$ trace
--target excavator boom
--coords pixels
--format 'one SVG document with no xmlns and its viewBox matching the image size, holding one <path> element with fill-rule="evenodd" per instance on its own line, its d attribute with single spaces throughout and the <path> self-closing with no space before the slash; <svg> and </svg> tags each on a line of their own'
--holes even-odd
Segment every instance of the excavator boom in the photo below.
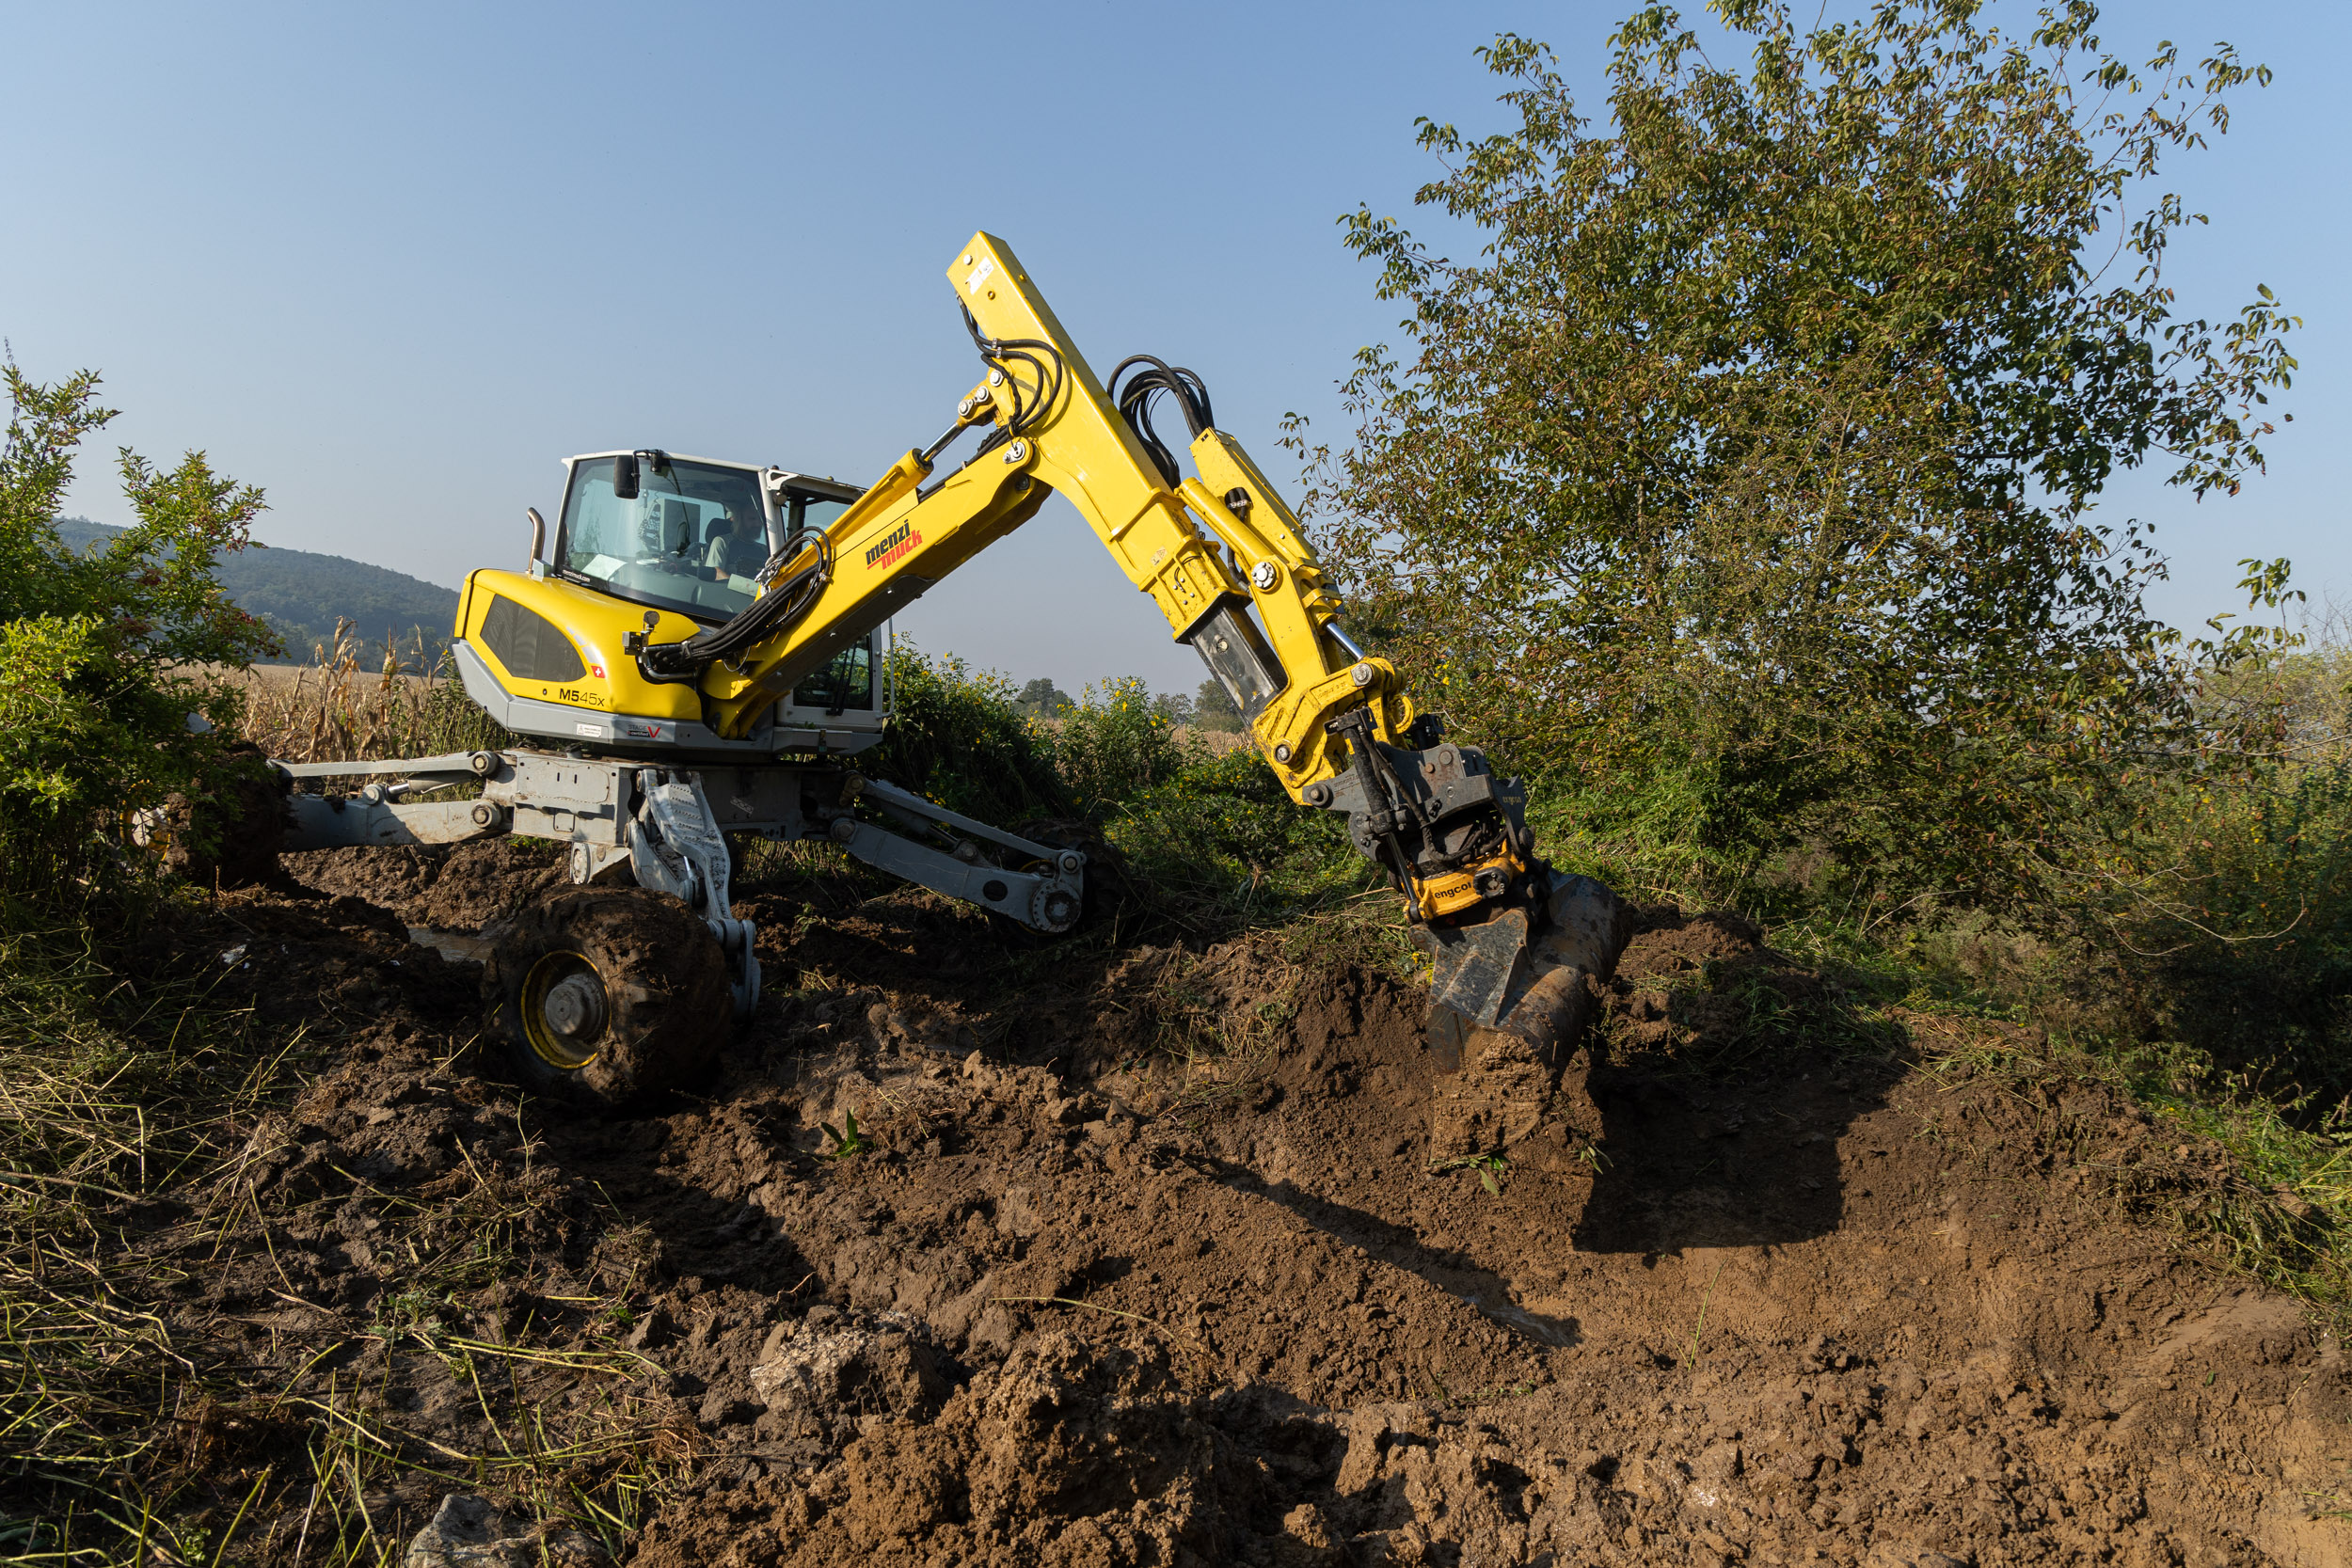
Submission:
<svg viewBox="0 0 2352 1568">
<path fill-rule="evenodd" d="M 1263 755 L 1295 801 L 1345 814 L 1356 846 L 1392 878 L 1433 968 L 1436 1004 L 1457 1035 L 1517 1027 L 1541 1052 L 1579 1026 L 1584 992 L 1560 972 L 1607 973 L 1623 940 L 1616 902 L 1594 882 L 1559 877 L 1534 856 L 1518 782 L 1496 777 L 1476 749 L 1445 744 L 1437 720 L 1418 717 L 1392 665 L 1353 645 L 1336 620 L 1341 605 L 1291 510 L 1235 438 L 1214 426 L 1206 387 L 1192 372 L 1140 356 L 1122 363 L 1106 388 L 1004 241 L 977 232 L 946 269 L 985 370 L 937 442 L 908 452 L 779 575 L 804 602 L 746 638 L 720 632 L 638 652 L 649 678 L 698 678 L 718 732 L 735 736 L 842 645 L 1034 515 L 1049 490 L 1067 496 L 1128 577 L 1234 698 Z M 1165 395 L 1184 414 L 1194 475 L 1185 477 L 1152 425 L 1152 404 Z M 961 465 L 935 478 L 936 459 L 968 432 L 981 436 Z"/>
<path fill-rule="evenodd" d="M 906 454 L 778 576 L 803 601 L 790 616 L 765 599 L 737 627 L 642 650 L 639 662 L 651 679 L 698 679 L 717 733 L 736 736 L 837 649 L 1034 515 L 1049 491 L 1068 497 L 1120 567 L 1233 697 L 1260 751 L 1296 801 L 1348 812 L 1360 847 L 1397 880 L 1416 922 L 1445 925 L 1545 896 L 1515 783 L 1493 778 L 1475 751 L 1440 745 L 1436 723 L 1421 722 L 1391 664 L 1352 644 L 1335 620 L 1341 606 L 1291 510 L 1235 438 L 1210 423 L 1208 393 L 1196 375 L 1138 356 L 1113 377 L 1134 372 L 1117 404 L 1005 242 L 980 232 L 947 269 L 986 369 L 938 443 Z M 1194 476 L 1184 477 L 1151 425 L 1151 402 L 1166 393 L 1185 415 Z M 934 479 L 936 457 L 969 431 L 982 436 L 961 465 Z"/>
</svg>

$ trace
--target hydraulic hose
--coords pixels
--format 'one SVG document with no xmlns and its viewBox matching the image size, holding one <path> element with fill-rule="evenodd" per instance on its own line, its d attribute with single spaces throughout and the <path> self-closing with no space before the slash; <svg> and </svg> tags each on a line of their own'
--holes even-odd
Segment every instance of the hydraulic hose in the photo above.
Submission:
<svg viewBox="0 0 2352 1568">
<path fill-rule="evenodd" d="M 714 662 L 738 660 L 758 644 L 796 623 L 816 602 L 831 577 L 830 545 L 823 533 L 811 531 L 803 536 L 812 556 L 808 562 L 782 578 L 750 606 L 725 623 L 675 642 L 640 645 L 636 650 L 636 663 L 643 678 L 657 684 L 689 684 L 699 680 L 704 671 Z"/>
</svg>

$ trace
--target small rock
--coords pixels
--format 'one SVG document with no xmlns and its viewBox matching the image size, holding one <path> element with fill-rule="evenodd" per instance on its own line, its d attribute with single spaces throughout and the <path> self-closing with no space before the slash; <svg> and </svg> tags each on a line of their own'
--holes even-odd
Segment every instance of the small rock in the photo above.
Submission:
<svg viewBox="0 0 2352 1568">
<path fill-rule="evenodd" d="M 739 1389 L 732 1387 L 713 1387 L 704 1398 L 697 1415 L 698 1424 L 707 1431 L 715 1431 L 723 1427 L 749 1422 L 760 1416 L 764 1406 L 745 1398 Z"/>
<path fill-rule="evenodd" d="M 1008 1187 L 997 1201 L 995 1222 L 999 1233 L 1015 1237 L 1031 1237 L 1040 1233 L 1045 1228 L 1045 1221 L 1035 1206 L 1033 1190 L 1025 1186 Z"/>
<path fill-rule="evenodd" d="M 666 1310 L 659 1307 L 649 1308 L 629 1329 L 623 1341 L 628 1349 L 642 1351 L 657 1348 L 668 1342 L 674 1337 L 674 1326 Z"/>
<path fill-rule="evenodd" d="M 536 1555 L 529 1525 L 501 1511 L 485 1497 L 453 1493 L 444 1497 L 432 1521 L 412 1539 L 404 1560 L 404 1568 L 528 1568 Z"/>
</svg>

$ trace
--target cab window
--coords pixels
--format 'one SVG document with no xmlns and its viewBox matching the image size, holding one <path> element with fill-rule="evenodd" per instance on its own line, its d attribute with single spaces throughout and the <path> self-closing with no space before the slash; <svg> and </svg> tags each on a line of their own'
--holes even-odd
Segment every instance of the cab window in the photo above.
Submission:
<svg viewBox="0 0 2352 1568">
<path fill-rule="evenodd" d="M 838 714 L 853 710 L 869 711 L 875 707 L 874 637 L 870 636 L 842 650 L 795 686 L 790 701 L 794 706 Z"/>
<path fill-rule="evenodd" d="M 575 466 L 561 524 L 558 561 L 565 574 L 626 598 L 680 610 L 704 621 L 729 619 L 749 606 L 756 595 L 755 576 L 771 553 L 768 526 L 755 475 L 745 470 L 675 460 L 641 460 L 638 497 L 623 499 L 614 493 L 612 461 L 590 459 Z"/>
</svg>

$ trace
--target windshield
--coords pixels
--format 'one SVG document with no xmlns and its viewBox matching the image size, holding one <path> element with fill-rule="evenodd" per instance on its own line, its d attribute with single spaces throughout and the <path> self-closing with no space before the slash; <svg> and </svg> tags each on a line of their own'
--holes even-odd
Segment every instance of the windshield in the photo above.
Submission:
<svg viewBox="0 0 2352 1568">
<path fill-rule="evenodd" d="M 683 461 L 640 461 L 640 495 L 628 500 L 615 496 L 611 460 L 591 460 L 576 465 L 562 523 L 561 558 L 563 568 L 631 599 L 675 608 L 704 620 L 730 618 L 749 606 L 756 594 L 755 576 L 770 555 L 766 518 L 754 472 Z"/>
</svg>

